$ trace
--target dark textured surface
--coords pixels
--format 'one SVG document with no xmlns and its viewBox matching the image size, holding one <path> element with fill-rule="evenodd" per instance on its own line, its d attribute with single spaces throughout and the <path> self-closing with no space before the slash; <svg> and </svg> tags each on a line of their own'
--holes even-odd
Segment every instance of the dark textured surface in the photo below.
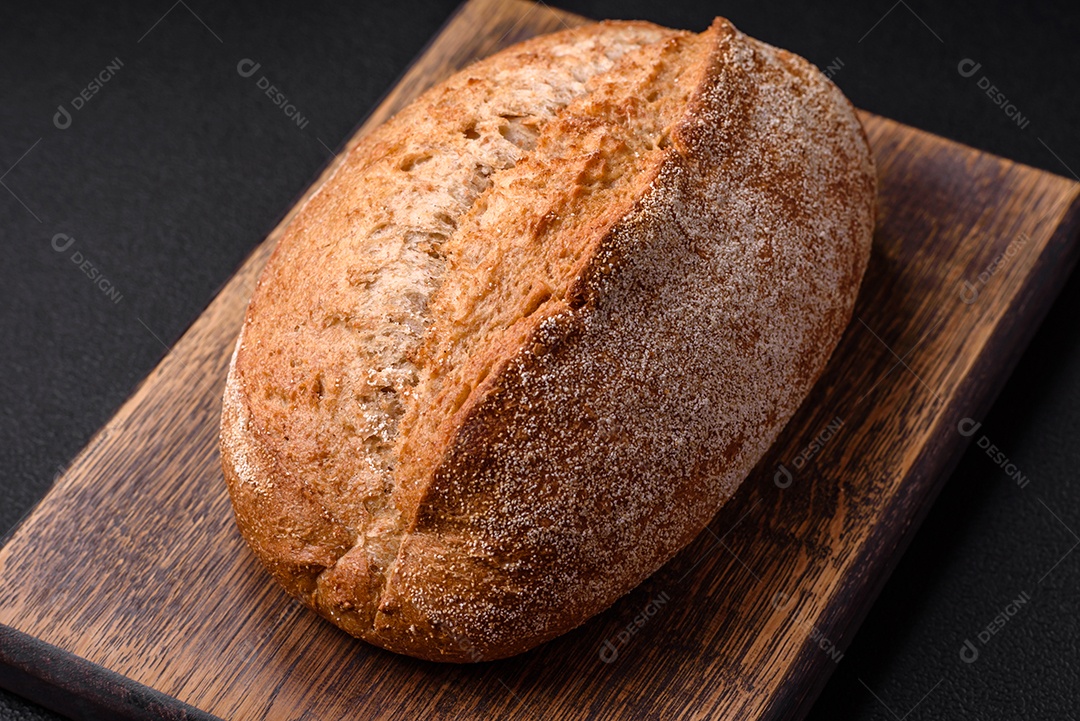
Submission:
<svg viewBox="0 0 1080 721">
<path fill-rule="evenodd" d="M 0 271 L 0 365 L 4 370 L 0 438 L 0 527 L 10 528 L 46 489 L 50 480 L 143 378 L 308 183 L 335 148 L 451 11 L 455 3 L 392 3 L 366 7 L 311 3 L 289 7 L 184 3 L 165 2 L 125 9 L 34 4 L 30 10 L 0 7 L 0 175 L 0 234 L 5 252 Z M 1032 480 L 1021 490 L 978 447 L 969 451 L 844 658 L 811 717 L 908 718 L 1068 718 L 1078 700 L 1078 554 L 1069 554 L 1040 582 L 1045 569 L 1077 542 L 1080 517 L 1074 474 L 1080 402 L 1080 282 L 1073 278 L 981 430 Z M 1073 69 L 1080 63 L 1078 12 L 1065 3 L 1038 9 L 965 3 L 944 8 L 922 3 L 878 3 L 825 6 L 692 3 L 659 7 L 652 3 L 564 2 L 562 7 L 591 16 L 640 17 L 697 30 L 720 12 L 748 33 L 803 54 L 821 66 L 843 61 L 834 79 L 860 107 L 1059 174 L 1080 166 L 1073 130 L 1080 120 Z M 53 126 L 53 114 L 116 57 L 124 64 L 62 131 Z M 300 130 L 255 86 L 258 75 L 270 76 L 309 122 Z M 1020 130 L 976 85 L 986 74 L 1031 122 Z M 977 641 L 978 632 L 1024 590 L 1032 599 L 984 646 Z M 92 262 L 124 297 L 114 304 L 69 258 L 76 250 Z M 48 718 L 28 705 L 4 693 L 0 713 L 3 718 Z M 978 661 L 966 665 L 958 652 L 967 637 L 981 648 Z M 242 78 L 235 68 L 242 57 L 262 63 L 256 77 Z M 955 67 L 965 57 L 983 63 L 975 77 L 962 78 Z M 49 243 L 57 232 L 75 237 L 75 245 L 59 253 Z"/>
</svg>

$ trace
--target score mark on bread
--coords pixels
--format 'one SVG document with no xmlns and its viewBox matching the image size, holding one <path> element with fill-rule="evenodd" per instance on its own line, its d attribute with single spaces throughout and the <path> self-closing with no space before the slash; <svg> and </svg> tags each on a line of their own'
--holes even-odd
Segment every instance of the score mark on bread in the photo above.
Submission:
<svg viewBox="0 0 1080 721">
<path fill-rule="evenodd" d="M 360 142 L 287 228 L 253 295 L 229 373 L 222 412 L 221 457 L 240 531 L 284 588 L 347 632 L 393 651 L 433 660 L 474 661 L 517 654 L 577 626 L 644 580 L 700 532 L 764 453 L 816 381 L 850 317 L 870 250 L 876 179 L 866 138 L 851 105 L 829 81 L 803 59 L 748 38 L 720 18 L 699 36 L 640 22 L 607 22 L 529 40 L 476 63 L 430 90 Z"/>
</svg>

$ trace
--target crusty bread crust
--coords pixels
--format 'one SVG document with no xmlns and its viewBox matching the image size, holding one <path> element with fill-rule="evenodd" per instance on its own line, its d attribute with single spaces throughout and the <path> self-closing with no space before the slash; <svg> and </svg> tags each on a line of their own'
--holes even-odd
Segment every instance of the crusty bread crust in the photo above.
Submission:
<svg viewBox="0 0 1080 721">
<path fill-rule="evenodd" d="M 277 580 L 316 611 L 358 637 L 392 650 L 432 660 L 477 661 L 516 654 L 577 626 L 646 578 L 698 534 L 764 453 L 818 378 L 849 320 L 868 257 L 874 220 L 875 175 L 868 144 L 852 107 L 835 87 L 805 60 L 750 39 L 720 18 L 700 37 L 640 23 L 607 23 L 539 38 L 483 61 L 434 89 L 364 142 L 289 228 L 253 298 L 229 373 L 222 414 L 222 461 L 240 531 Z M 371 263 L 381 236 L 353 230 L 390 199 L 378 195 L 389 183 L 412 182 L 425 202 L 397 213 L 419 218 L 439 189 L 456 187 L 453 162 L 431 177 L 415 177 L 465 149 L 457 134 L 494 149 L 468 192 L 446 201 L 447 227 L 403 226 L 401 258 L 419 247 L 431 260 L 409 260 L 387 281 L 392 262 Z M 380 299 L 417 296 L 422 300 L 383 331 L 389 307 L 364 310 Z M 504 87 L 535 81 L 538 72 L 554 91 L 538 99 Z M 455 134 L 454 144 L 428 151 L 409 143 L 425 134 Z M 382 177 L 378 164 L 387 159 L 412 179 Z M 521 109 L 484 114 L 510 97 Z M 447 123 L 450 131 L 424 124 L 424 117 Z"/>
</svg>

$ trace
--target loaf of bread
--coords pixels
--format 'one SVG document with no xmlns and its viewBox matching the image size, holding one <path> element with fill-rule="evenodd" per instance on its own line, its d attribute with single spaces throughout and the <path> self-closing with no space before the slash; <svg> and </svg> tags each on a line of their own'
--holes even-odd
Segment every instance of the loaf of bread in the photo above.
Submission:
<svg viewBox="0 0 1080 721">
<path fill-rule="evenodd" d="M 875 172 L 866 138 L 852 105 L 818 70 L 801 58 L 747 37 L 721 18 L 698 35 L 639 22 L 606 22 L 532 39 L 476 63 L 433 88 L 361 141 L 288 226 L 253 295 L 228 376 L 221 423 L 221 456 L 239 530 L 259 558 L 288 592 L 349 633 L 392 651 L 439 661 L 478 661 L 514 655 L 576 627 L 639 584 L 699 534 L 754 466 L 809 392 L 847 325 L 868 259 L 874 222 Z"/>
</svg>

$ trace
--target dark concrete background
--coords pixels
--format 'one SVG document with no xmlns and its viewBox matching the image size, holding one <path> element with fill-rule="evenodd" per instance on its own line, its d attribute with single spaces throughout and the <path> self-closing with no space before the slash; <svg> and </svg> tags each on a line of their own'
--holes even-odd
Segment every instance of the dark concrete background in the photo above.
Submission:
<svg viewBox="0 0 1080 721">
<path fill-rule="evenodd" d="M 45 493 L 52 479 L 143 379 L 329 159 L 328 150 L 340 144 L 453 10 L 457 2 L 328 3 L 232 3 L 163 0 L 121 7 L 44 1 L 0 6 L 0 378 L 0 532 L 11 527 Z M 1032 481 L 1021 491 L 978 449 L 969 450 L 810 714 L 814 719 L 1072 719 L 1080 699 L 1079 623 L 1080 553 L 1067 553 L 1080 539 L 1080 498 L 1075 477 L 1080 431 L 1080 281 L 1074 275 L 982 428 Z M 835 79 L 858 107 L 1066 176 L 1080 167 L 1076 70 L 1080 67 L 1080 6 L 1075 3 L 958 2 L 945 7 L 923 0 L 822 3 L 566 1 L 561 6 L 594 17 L 640 18 L 699 30 L 720 13 L 747 33 L 797 52 L 822 66 L 841 59 Z M 240 58 L 254 58 L 309 121 L 301 131 L 235 70 Z M 123 298 L 115 304 L 49 243 L 56 233 L 68 234 Z M 977 663 L 962 663 L 958 651 L 1026 588 L 1032 598 L 982 649 Z M 956 65 L 973 58 L 1030 123 L 1019 129 Z M 54 126 L 53 116 L 115 58 L 123 64 L 62 130 Z M 0 718 L 54 718 L 33 705 L 3 692 Z M 1040 583 L 1037 577 L 1060 557 L 1060 563 Z"/>
</svg>

